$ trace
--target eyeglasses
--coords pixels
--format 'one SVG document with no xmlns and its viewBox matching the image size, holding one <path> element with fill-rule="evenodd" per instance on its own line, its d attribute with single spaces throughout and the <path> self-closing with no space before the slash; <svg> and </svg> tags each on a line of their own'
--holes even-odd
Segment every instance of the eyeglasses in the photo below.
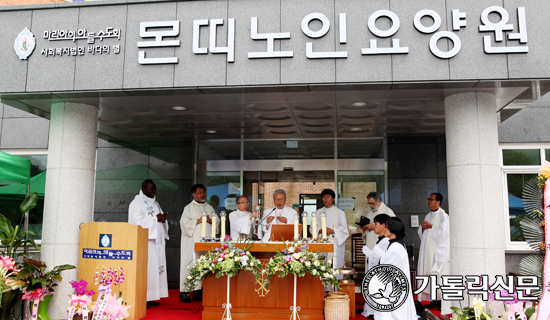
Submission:
<svg viewBox="0 0 550 320">
<path fill-rule="evenodd" d="M 435 199 L 429 198 L 426 200 L 431 201 L 438 201 Z"/>
<path fill-rule="evenodd" d="M 241 202 L 236 204 L 247 204 L 248 206 L 249 202 Z"/>
</svg>

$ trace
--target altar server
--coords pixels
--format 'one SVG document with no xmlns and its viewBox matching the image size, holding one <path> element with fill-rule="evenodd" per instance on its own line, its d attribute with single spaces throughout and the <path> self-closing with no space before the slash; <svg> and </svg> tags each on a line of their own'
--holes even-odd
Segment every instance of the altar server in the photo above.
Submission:
<svg viewBox="0 0 550 320">
<path fill-rule="evenodd" d="M 441 283 L 440 275 L 450 275 L 450 234 L 449 217 L 447 213 L 440 207 L 444 197 L 439 193 L 432 193 L 428 199 L 428 205 L 431 210 L 426 216 L 423 222 L 418 229 L 418 234 L 421 239 L 420 251 L 418 260 L 417 275 L 422 276 L 433 274 L 438 275 L 438 282 Z M 449 301 L 445 301 L 439 302 L 433 301 L 427 306 L 432 307 L 441 307 L 442 314 L 447 314 L 452 312 L 450 309 L 451 305 Z M 430 300 L 429 284 L 426 289 L 418 295 L 418 300 Z M 437 300 L 441 300 L 441 292 L 437 292 Z"/>
<path fill-rule="evenodd" d="M 350 236 L 344 211 L 334 206 L 335 196 L 335 192 L 330 189 L 324 189 L 321 194 L 325 207 L 316 211 L 317 219 L 317 230 L 311 233 L 315 236 L 322 233 L 321 226 L 321 213 L 326 213 L 326 231 L 328 239 L 334 246 L 334 268 L 340 268 L 344 266 L 345 250 L 345 241 Z M 339 278 L 343 276 L 338 275 Z"/>
<path fill-rule="evenodd" d="M 128 223 L 148 229 L 148 255 L 147 278 L 147 306 L 154 306 L 160 304 L 154 301 L 168 296 L 168 290 L 165 248 L 166 242 L 169 238 L 168 233 L 168 224 L 166 220 L 167 213 L 163 213 L 162 209 L 156 199 L 156 185 L 152 180 L 146 179 L 142 184 L 141 189 L 129 206 L 128 213 Z"/>
<path fill-rule="evenodd" d="M 273 239 L 271 233 L 273 224 L 293 224 L 295 219 L 297 218 L 297 212 L 293 209 L 287 206 L 285 206 L 286 202 L 286 192 L 282 189 L 278 189 L 273 192 L 274 204 L 275 206 L 271 208 L 265 210 L 262 217 L 265 221 L 262 226 L 264 234 L 262 238 L 262 242 L 267 242 Z"/>
<path fill-rule="evenodd" d="M 409 258 L 403 239 L 405 235 L 405 228 L 403 223 L 398 217 L 390 217 L 386 222 L 386 228 L 385 235 L 389 240 L 389 245 L 385 254 L 377 246 L 373 251 L 380 256 L 380 265 L 392 265 L 400 269 L 405 275 L 408 283 L 400 285 L 408 285 L 408 293 L 403 304 L 395 310 L 388 312 L 375 311 L 374 318 L 377 320 L 417 320 L 418 318 L 414 304 L 412 288 L 411 289 Z M 388 294 L 393 294 L 393 281 L 391 286 L 387 286 Z"/>
<path fill-rule="evenodd" d="M 203 212 L 207 214 L 206 236 L 209 237 L 211 235 L 212 219 L 216 214 L 212 206 L 206 203 L 206 189 L 204 185 L 200 184 L 196 184 L 191 187 L 193 201 L 185 207 L 180 220 L 180 225 L 182 233 L 181 241 L 180 286 L 180 300 L 183 302 L 190 302 L 189 292 L 184 286 L 185 281 L 189 273 L 186 266 L 192 266 L 198 256 L 196 256 L 194 247 L 195 243 L 200 241 L 202 236 L 202 216 Z M 196 300 L 202 299 L 202 283 L 199 283 L 193 292 L 193 299 Z M 218 225 L 220 220 L 216 219 Z"/>
<path fill-rule="evenodd" d="M 249 202 L 247 196 L 240 196 L 236 198 L 236 203 L 238 210 L 231 212 L 229 216 L 231 232 L 230 236 L 235 241 L 239 239 L 243 240 L 246 239 L 251 239 L 253 234 L 253 223 L 258 216 L 259 218 L 259 213 L 251 213 L 247 211 L 249 206 Z"/>
<path fill-rule="evenodd" d="M 390 217 L 385 214 L 379 214 L 374 217 L 374 231 L 377 236 L 378 234 L 378 240 L 375 245 L 375 247 L 378 247 L 382 252 L 386 253 L 389 243 L 389 238 L 385 236 L 386 228 L 386 222 Z M 372 251 L 369 247 L 365 245 L 362 250 L 368 260 L 367 267 L 364 273 L 366 273 L 372 268 L 378 265 L 380 257 Z M 374 314 L 375 310 L 368 304 L 365 301 L 363 311 L 361 314 L 369 319 L 374 319 Z M 368 295 L 367 298 L 372 300 Z"/>
</svg>

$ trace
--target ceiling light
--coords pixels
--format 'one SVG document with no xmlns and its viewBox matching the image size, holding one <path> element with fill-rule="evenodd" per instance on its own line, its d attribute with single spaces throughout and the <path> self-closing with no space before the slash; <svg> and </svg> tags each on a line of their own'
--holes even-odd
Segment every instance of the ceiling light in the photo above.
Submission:
<svg viewBox="0 0 550 320">
<path fill-rule="evenodd" d="M 361 128 L 357 127 L 349 129 L 352 131 L 361 131 Z"/>
<path fill-rule="evenodd" d="M 206 133 L 213 134 L 214 134 L 218 131 L 212 130 L 207 130 Z"/>
<path fill-rule="evenodd" d="M 356 107 L 361 107 L 366 106 L 366 103 L 364 102 L 355 102 L 351 104 Z"/>
<path fill-rule="evenodd" d="M 172 109 L 178 111 L 182 111 L 186 110 L 186 107 L 182 106 L 173 106 Z"/>
</svg>

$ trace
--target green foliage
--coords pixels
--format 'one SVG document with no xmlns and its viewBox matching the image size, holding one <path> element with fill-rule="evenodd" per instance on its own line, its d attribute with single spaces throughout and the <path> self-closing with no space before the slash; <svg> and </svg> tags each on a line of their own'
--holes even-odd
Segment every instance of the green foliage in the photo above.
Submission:
<svg viewBox="0 0 550 320">
<path fill-rule="evenodd" d="M 19 230 L 19 226 L 13 227 L 9 219 L 4 216 L 5 215 L 0 214 L 0 242 L 2 246 L 0 252 L 4 256 L 9 256 L 15 260 L 19 257 L 28 258 L 27 252 L 18 252 L 18 249 L 22 247 L 29 246 L 33 247 L 37 250 L 40 250 L 33 239 L 29 239 L 28 235 L 34 235 L 34 233 L 29 231 L 27 232 Z M 38 193 L 33 193 L 24 200 L 20 206 L 20 213 L 23 214 L 27 211 L 32 209 L 36 206 L 38 198 Z"/>
<path fill-rule="evenodd" d="M 28 293 L 39 288 L 49 292 L 53 291 L 52 287 L 57 286 L 54 280 L 62 281 L 61 272 L 66 270 L 75 269 L 76 267 L 69 264 L 57 266 L 46 272 L 47 267 L 45 263 L 40 261 L 29 259 L 24 259 L 23 267 L 17 275 L 17 280 L 23 280 L 27 283 L 25 287 Z"/>
</svg>

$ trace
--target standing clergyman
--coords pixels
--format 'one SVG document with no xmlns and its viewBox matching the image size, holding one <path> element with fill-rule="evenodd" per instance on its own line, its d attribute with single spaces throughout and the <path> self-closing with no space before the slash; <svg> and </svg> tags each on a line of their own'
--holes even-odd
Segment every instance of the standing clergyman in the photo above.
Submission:
<svg viewBox="0 0 550 320">
<path fill-rule="evenodd" d="M 421 239 L 421 243 L 418 261 L 417 276 L 426 276 L 432 274 L 437 275 L 439 284 L 441 284 L 440 276 L 450 274 L 450 233 L 449 216 L 440 206 L 443 200 L 443 196 L 439 193 L 432 193 L 428 199 L 428 205 L 431 210 L 426 216 L 424 220 L 418 229 L 418 234 Z M 450 301 L 439 301 L 433 300 L 428 306 L 429 308 L 436 307 L 441 307 L 443 314 L 451 313 L 450 306 Z M 430 286 L 428 285 L 426 289 L 418 295 L 418 300 L 430 300 Z M 437 292 L 437 300 L 441 300 L 441 292 Z"/>
<path fill-rule="evenodd" d="M 374 218 L 379 214 L 386 214 L 391 217 L 395 216 L 393 210 L 388 207 L 381 201 L 381 197 L 379 193 L 375 192 L 370 192 L 367 196 L 367 198 L 370 210 L 365 216 L 370 220 L 370 223 L 360 228 L 363 230 L 363 239 L 367 247 L 372 250 L 378 240 L 378 236 L 376 234 L 374 230 Z"/>
<path fill-rule="evenodd" d="M 345 241 L 350 236 L 344 211 L 334 206 L 334 202 L 336 196 L 334 191 L 330 189 L 324 189 L 321 194 L 325 207 L 316 211 L 317 219 L 317 230 L 312 230 L 313 237 L 317 238 L 318 233 L 322 232 L 321 227 L 321 213 L 325 213 L 326 217 L 326 231 L 328 239 L 334 246 L 334 255 L 335 259 L 334 268 L 341 268 L 344 266 L 345 256 Z M 338 275 L 339 279 L 343 276 Z"/>
<path fill-rule="evenodd" d="M 181 242 L 180 286 L 180 298 L 181 302 L 191 302 L 188 289 L 185 288 L 184 284 L 189 274 L 187 267 L 192 265 L 195 261 L 195 242 L 201 241 L 202 231 L 202 216 L 203 212 L 207 214 L 206 236 L 211 235 L 212 225 L 212 219 L 216 214 L 212 206 L 206 203 L 206 189 L 204 185 L 200 184 L 196 184 L 191 187 L 193 201 L 185 207 L 180 221 L 180 225 L 182 233 Z M 200 281 L 193 293 L 193 300 L 197 301 L 202 300 L 202 284 Z"/>
<path fill-rule="evenodd" d="M 147 306 L 155 306 L 160 303 L 154 301 L 168 296 L 168 290 L 165 248 L 166 242 L 169 238 L 168 233 L 168 224 L 166 220 L 167 213 L 163 213 L 162 209 L 156 200 L 156 184 L 151 180 L 148 179 L 143 181 L 141 189 L 129 206 L 128 222 L 148 229 L 148 256 L 147 279 Z"/>
<path fill-rule="evenodd" d="M 249 202 L 247 197 L 242 195 L 236 198 L 236 203 L 238 210 L 231 212 L 229 216 L 231 231 L 230 235 L 232 239 L 236 241 L 241 238 L 246 239 L 251 239 L 253 234 L 252 222 L 259 216 L 259 213 L 251 213 L 247 211 L 249 206 Z"/>
<path fill-rule="evenodd" d="M 264 211 L 263 217 L 267 223 L 267 225 L 262 227 L 264 232 L 264 235 L 262 239 L 263 242 L 267 242 L 271 240 L 272 224 L 293 224 L 295 219 L 297 218 L 297 212 L 293 209 L 285 205 L 286 203 L 286 192 L 282 189 L 278 189 L 274 191 L 273 195 L 275 207 L 269 208 Z"/>
</svg>

